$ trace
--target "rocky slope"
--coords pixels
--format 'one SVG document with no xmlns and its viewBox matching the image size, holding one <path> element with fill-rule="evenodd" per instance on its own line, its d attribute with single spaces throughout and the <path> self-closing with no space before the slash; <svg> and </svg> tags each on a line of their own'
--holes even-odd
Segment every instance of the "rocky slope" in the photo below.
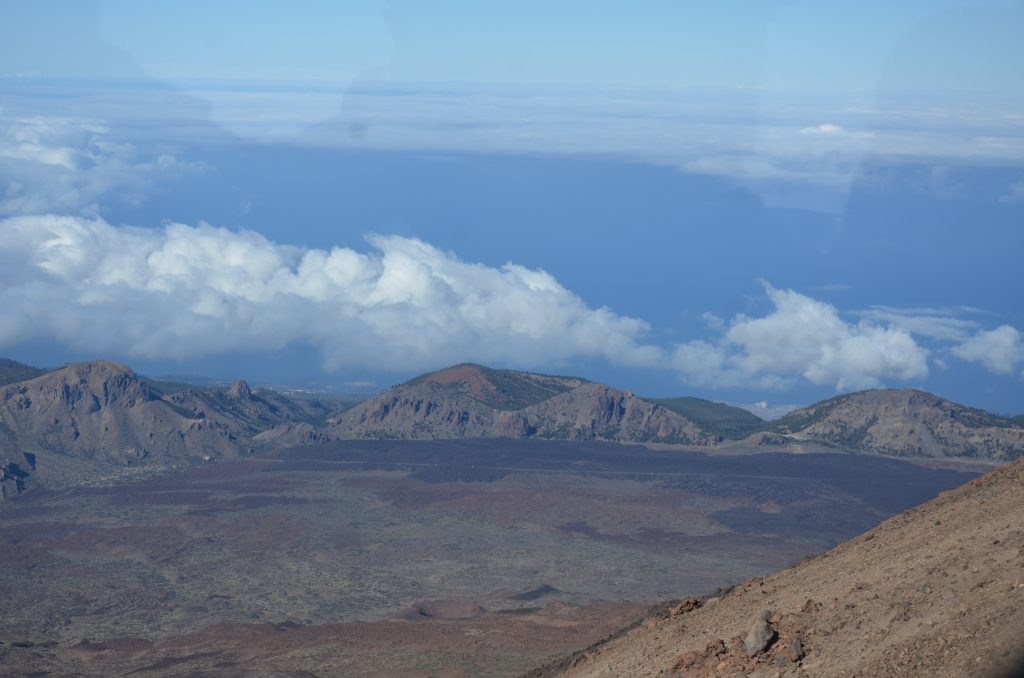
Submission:
<svg viewBox="0 0 1024 678">
<path fill-rule="evenodd" d="M 922 391 L 907 389 L 903 390 L 873 390 L 843 395 L 791 413 L 774 424 L 768 437 L 761 441 L 776 444 L 791 441 L 814 441 L 851 451 L 898 456 L 946 457 L 1008 462 L 1024 454 L 1024 427 L 1012 420 L 963 406 Z"/>
<path fill-rule="evenodd" d="M 438 438 L 483 437 L 597 439 L 614 441 L 712 444 L 719 439 L 685 417 L 663 406 L 603 385 L 576 378 L 547 376 L 513 371 L 493 370 L 475 365 L 458 365 L 399 385 L 363 402 L 329 421 L 330 436 L 342 438 Z"/>
<path fill-rule="evenodd" d="M 779 677 L 832 676 L 924 677 L 1017 676 L 1024 667 L 1024 509 L 1024 460 L 1019 460 L 891 519 L 865 534 L 826 553 L 768 577 L 746 581 L 720 597 L 687 600 L 629 632 L 556 665 L 533 672 L 533 676 L 563 675 L 577 677 L 605 675 L 706 677 L 715 676 Z"/>
<path fill-rule="evenodd" d="M 0 497 L 9 496 L 40 480 L 50 484 L 72 484 L 125 469 L 155 468 L 320 441 L 363 438 L 436 439 L 490 437 L 586 440 L 716 446 L 747 451 L 764 445 L 798 451 L 826 447 L 846 451 L 899 456 L 920 456 L 1002 462 L 1024 455 L 1024 425 L 918 391 L 868 391 L 841 396 L 792 413 L 749 436 L 759 425 L 751 414 L 720 404 L 688 397 L 654 401 L 580 378 L 543 375 L 464 364 L 418 377 L 340 412 L 340 402 L 292 398 L 267 390 L 253 391 L 243 380 L 226 389 L 207 389 L 142 379 L 125 366 L 100 360 L 47 371 L 4 360 L 0 365 L 0 377 L 26 379 L 0 386 Z"/>
<path fill-rule="evenodd" d="M 254 394 L 243 381 L 223 392 L 186 390 L 164 395 L 125 366 L 103 360 L 75 364 L 0 388 L 0 484 L 7 495 L 24 488 L 29 479 L 55 485 L 74 483 L 109 474 L 128 467 L 163 467 L 248 454 L 258 447 L 277 444 L 312 442 L 319 435 L 314 414 L 278 397 L 269 399 Z"/>
</svg>

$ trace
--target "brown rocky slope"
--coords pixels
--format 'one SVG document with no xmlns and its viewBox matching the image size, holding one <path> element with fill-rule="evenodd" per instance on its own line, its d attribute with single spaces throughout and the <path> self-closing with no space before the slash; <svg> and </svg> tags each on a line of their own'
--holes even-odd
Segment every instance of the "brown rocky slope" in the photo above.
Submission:
<svg viewBox="0 0 1024 678">
<path fill-rule="evenodd" d="M 310 442 L 317 434 L 312 424 L 300 420 L 295 412 L 282 411 L 282 406 L 258 397 L 242 381 L 223 393 L 186 390 L 165 394 L 124 366 L 107 360 L 73 364 L 0 388 L 0 486 L 7 495 L 23 489 L 29 479 L 57 486 L 105 476 L 125 468 L 162 468 L 249 453 L 262 444 L 281 442 Z"/>
<path fill-rule="evenodd" d="M 869 391 L 840 396 L 795 412 L 749 437 L 735 441 L 758 427 L 748 414 L 722 404 L 684 398 L 654 401 L 580 378 L 552 376 L 463 364 L 418 377 L 338 413 L 341 403 L 288 397 L 268 390 L 254 391 L 240 380 L 229 389 L 206 389 L 146 380 L 116 362 L 94 361 L 46 371 L 3 360 L 0 377 L 23 380 L 0 386 L 0 498 L 16 494 L 39 480 L 51 486 L 66 485 L 143 469 L 155 469 L 317 441 L 366 438 L 433 439 L 490 437 L 585 440 L 725 447 L 749 451 L 765 445 L 782 445 L 792 452 L 829 447 L 842 451 L 901 456 L 919 456 L 990 462 L 1011 460 L 1024 454 L 1024 425 L 918 391 Z"/>
<path fill-rule="evenodd" d="M 795 567 L 764 578 L 746 581 L 718 598 L 686 600 L 668 614 L 653 619 L 627 633 L 562 663 L 565 676 L 673 676 L 703 678 L 713 676 L 756 677 L 851 676 L 908 677 L 1018 676 L 1024 662 L 1024 460 L 1019 460 L 891 519 L 863 535 Z M 534 676 L 555 675 L 558 666 L 533 672 Z"/>
<path fill-rule="evenodd" d="M 329 433 L 338 438 L 409 438 L 426 439 L 471 437 L 551 438 L 583 440 L 595 439 L 625 442 L 652 442 L 707 445 L 718 442 L 718 436 L 703 430 L 691 420 L 661 405 L 636 397 L 631 393 L 577 378 L 548 376 L 508 370 L 493 370 L 476 365 L 464 364 L 423 376 L 388 390 L 331 419 Z"/>
<path fill-rule="evenodd" d="M 833 448 L 841 451 L 907 457 L 927 457 L 991 463 L 1009 461 L 1024 454 L 1024 426 L 1019 422 L 958 404 L 918 390 L 872 390 L 842 395 L 791 413 L 777 422 L 757 422 L 754 416 L 726 405 L 692 398 L 651 400 L 583 379 L 550 376 L 464 364 L 422 376 L 381 393 L 330 419 L 326 434 L 333 438 L 439 439 L 485 437 L 544 438 L 713 446 L 723 443 L 731 449 L 782 445 L 793 451 Z"/>
<path fill-rule="evenodd" d="M 1024 455 L 1024 427 L 1015 421 L 961 405 L 919 390 L 871 390 L 839 396 L 790 413 L 770 428 L 776 442 L 817 442 L 839 447 L 845 450 L 895 456 L 915 456 L 1007 461 Z"/>
</svg>

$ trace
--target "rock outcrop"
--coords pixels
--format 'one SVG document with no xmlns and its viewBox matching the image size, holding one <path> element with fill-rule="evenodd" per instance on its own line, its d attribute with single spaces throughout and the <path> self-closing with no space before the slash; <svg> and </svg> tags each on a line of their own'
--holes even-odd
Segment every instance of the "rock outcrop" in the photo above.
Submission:
<svg viewBox="0 0 1024 678">
<path fill-rule="evenodd" d="M 963 406 L 918 389 L 874 390 L 843 395 L 788 414 L 772 426 L 771 431 L 776 437 L 771 439 L 762 438 L 761 442 L 808 441 L 817 442 L 850 451 L 897 456 L 947 457 L 988 461 L 1009 461 L 1024 455 L 1024 427 L 1015 421 Z"/>
<path fill-rule="evenodd" d="M 146 383 L 125 366 L 105 361 L 76 364 L 0 389 L 0 422 L 9 442 L 22 450 L 37 455 L 37 472 L 52 479 L 65 479 L 85 472 L 85 467 L 75 462 L 84 461 L 101 473 L 112 467 L 144 464 L 169 465 L 178 462 L 237 455 L 239 451 L 233 432 L 224 422 L 193 415 L 157 397 Z"/>
<path fill-rule="evenodd" d="M 4 499 L 21 493 L 26 487 L 25 482 L 28 477 L 35 469 L 35 455 L 25 453 L 10 440 L 0 437 L 0 499 Z"/>
<path fill-rule="evenodd" d="M 326 414 L 313 403 L 297 403 L 278 394 L 256 394 L 242 381 L 225 391 L 188 389 L 165 393 L 124 365 L 106 361 L 94 361 L 69 365 L 26 380 L 0 387 L 0 489 L 5 497 L 18 493 L 36 481 L 56 486 L 77 483 L 116 474 L 118 469 L 146 467 L 157 469 L 249 454 L 259 447 L 315 442 L 322 434 L 317 426 Z"/>
<path fill-rule="evenodd" d="M 330 432 L 333 437 L 425 439 L 475 437 L 533 438 L 675 443 L 702 445 L 714 444 L 718 439 L 681 415 L 665 407 L 610 387 L 581 379 L 488 369 L 473 365 L 462 365 L 418 378 L 388 390 L 331 419 Z"/>
</svg>

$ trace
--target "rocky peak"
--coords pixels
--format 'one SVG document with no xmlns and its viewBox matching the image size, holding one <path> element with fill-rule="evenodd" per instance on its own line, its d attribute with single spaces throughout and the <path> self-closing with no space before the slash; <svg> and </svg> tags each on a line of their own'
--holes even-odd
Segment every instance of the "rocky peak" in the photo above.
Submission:
<svg viewBox="0 0 1024 678">
<path fill-rule="evenodd" d="M 249 386 L 245 380 L 238 380 L 233 382 L 228 392 L 228 396 L 232 399 L 250 401 L 254 399 L 254 396 Z"/>
<path fill-rule="evenodd" d="M 111 405 L 132 407 L 155 399 L 148 386 L 127 366 L 110 361 L 99 360 L 69 365 L 31 380 L 13 386 L 41 401 L 58 401 L 69 411 L 85 408 L 92 410 Z"/>
<path fill-rule="evenodd" d="M 914 389 L 893 390 L 877 389 L 843 395 L 788 414 L 773 425 L 769 431 L 803 441 L 816 441 L 854 451 L 903 456 L 961 457 L 983 460 L 1007 461 L 1019 457 L 1024 451 L 1024 429 L 1011 420 L 946 400 L 933 394 Z"/>
</svg>

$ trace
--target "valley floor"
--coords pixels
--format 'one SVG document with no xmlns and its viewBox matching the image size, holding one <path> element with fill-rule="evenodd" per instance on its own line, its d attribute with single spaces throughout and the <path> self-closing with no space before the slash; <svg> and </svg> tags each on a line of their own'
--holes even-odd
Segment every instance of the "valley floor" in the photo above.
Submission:
<svg viewBox="0 0 1024 678">
<path fill-rule="evenodd" d="M 308 672 L 317 675 L 514 675 L 596 642 L 644 615 L 650 603 L 702 593 L 779 569 L 870 528 L 886 517 L 974 477 L 969 473 L 926 468 L 890 459 L 833 454 L 712 455 L 598 443 L 470 440 L 462 441 L 364 441 L 295 448 L 270 457 L 216 463 L 136 481 L 55 492 L 34 492 L 0 504 L 0 675 L 52 674 L 229 675 L 250 670 Z"/>
</svg>

